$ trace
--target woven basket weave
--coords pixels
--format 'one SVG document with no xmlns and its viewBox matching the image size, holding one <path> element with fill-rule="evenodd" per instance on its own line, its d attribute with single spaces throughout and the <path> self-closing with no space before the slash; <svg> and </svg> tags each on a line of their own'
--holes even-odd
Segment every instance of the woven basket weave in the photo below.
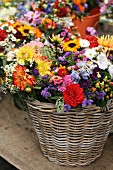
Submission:
<svg viewBox="0 0 113 170">
<path fill-rule="evenodd" d="M 43 153 L 49 160 L 59 164 L 62 165 L 69 165 L 73 166 L 80 165 L 85 165 L 89 164 L 95 160 L 96 158 L 100 156 L 112 125 L 113 121 L 113 106 L 112 101 L 109 101 L 108 107 L 106 107 L 110 109 L 103 112 L 99 108 L 94 105 L 90 107 L 86 107 L 85 109 L 75 109 L 70 112 L 58 113 L 57 113 L 54 105 L 49 103 L 42 103 L 37 100 L 34 102 L 27 101 L 27 105 L 30 116 L 33 122 L 34 128 L 38 136 L 39 142 Z"/>
</svg>

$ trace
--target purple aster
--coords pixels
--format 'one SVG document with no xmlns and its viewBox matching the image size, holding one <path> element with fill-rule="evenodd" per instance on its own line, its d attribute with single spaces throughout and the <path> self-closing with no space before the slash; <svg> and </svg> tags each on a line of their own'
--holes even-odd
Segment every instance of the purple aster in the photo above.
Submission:
<svg viewBox="0 0 113 170">
<path fill-rule="evenodd" d="M 41 94 L 44 98 L 49 99 L 47 98 L 52 96 L 51 95 L 49 91 L 48 93 L 48 88 L 46 87 L 41 91 Z"/>
<path fill-rule="evenodd" d="M 67 104 L 65 104 L 64 107 L 64 111 L 67 112 L 71 109 L 71 106 Z"/>
<path fill-rule="evenodd" d="M 38 70 L 36 69 L 31 70 L 33 71 L 34 76 L 38 76 L 39 74 Z"/>
<path fill-rule="evenodd" d="M 93 102 L 93 100 L 89 99 L 88 101 L 87 98 L 85 98 L 82 104 L 82 107 L 85 107 L 87 105 L 91 105 Z"/>
<path fill-rule="evenodd" d="M 100 100 L 100 99 L 104 100 L 105 95 L 106 97 L 106 92 L 102 91 L 98 92 L 97 90 L 95 93 L 96 94 L 96 98 Z"/>
<path fill-rule="evenodd" d="M 49 90 L 57 91 L 57 89 L 55 88 L 53 83 L 50 83 L 50 85 L 48 87 Z"/>
<path fill-rule="evenodd" d="M 63 66 L 67 66 L 69 63 L 66 61 L 60 61 L 60 64 Z"/>
<path fill-rule="evenodd" d="M 42 75 L 42 79 L 45 79 L 49 77 L 48 73 L 47 75 L 43 76 Z"/>
</svg>

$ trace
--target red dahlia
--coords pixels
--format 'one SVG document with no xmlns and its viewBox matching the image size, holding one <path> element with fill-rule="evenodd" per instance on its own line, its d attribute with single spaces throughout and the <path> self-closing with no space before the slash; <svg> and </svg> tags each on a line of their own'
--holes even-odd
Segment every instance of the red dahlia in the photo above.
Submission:
<svg viewBox="0 0 113 170">
<path fill-rule="evenodd" d="M 58 71 L 58 75 L 62 77 L 64 77 L 69 74 L 69 71 L 68 70 L 64 68 L 60 68 Z"/>
<path fill-rule="evenodd" d="M 86 38 L 84 38 L 90 42 L 90 48 L 97 47 L 98 45 L 98 39 L 94 36 L 86 36 Z"/>
<path fill-rule="evenodd" d="M 7 36 L 7 34 L 5 30 L 0 29 L 0 41 L 4 41 Z"/>
<path fill-rule="evenodd" d="M 66 104 L 70 105 L 74 107 L 75 107 L 80 104 L 84 101 L 84 95 L 83 90 L 80 86 L 79 84 L 70 84 L 70 85 L 66 87 L 66 89 L 63 93 L 63 98 Z"/>
</svg>

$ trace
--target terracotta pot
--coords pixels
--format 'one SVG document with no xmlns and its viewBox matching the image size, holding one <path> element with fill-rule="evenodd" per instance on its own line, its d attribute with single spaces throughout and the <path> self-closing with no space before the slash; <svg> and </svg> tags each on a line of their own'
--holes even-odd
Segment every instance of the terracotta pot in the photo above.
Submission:
<svg viewBox="0 0 113 170">
<path fill-rule="evenodd" d="M 98 25 L 100 18 L 100 13 L 99 8 L 94 8 L 94 9 L 90 11 L 90 14 L 92 15 L 84 17 L 83 20 L 78 19 L 74 19 L 73 22 L 75 27 L 76 27 L 82 38 L 85 38 L 86 34 L 87 36 L 86 31 L 87 27 L 95 27 L 96 30 L 98 30 Z"/>
</svg>

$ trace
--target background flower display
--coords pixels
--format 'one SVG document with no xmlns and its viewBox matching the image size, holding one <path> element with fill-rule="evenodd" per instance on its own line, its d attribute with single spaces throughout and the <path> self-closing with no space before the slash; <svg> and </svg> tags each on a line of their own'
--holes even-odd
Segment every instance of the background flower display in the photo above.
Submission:
<svg viewBox="0 0 113 170">
<path fill-rule="evenodd" d="M 86 35 L 97 35 L 98 25 L 98 24 L 100 20 L 100 15 L 104 14 L 107 8 L 107 4 L 102 0 L 98 1 L 82 0 L 77 1 L 71 0 L 64 0 L 62 1 L 58 0 L 54 0 L 48 1 L 42 0 L 44 1 L 36 1 L 33 3 L 31 2 L 32 9 L 35 11 L 41 11 L 45 12 L 48 17 L 57 18 L 59 18 L 58 19 L 66 17 L 68 21 L 70 17 L 73 23 L 73 26 L 78 32 L 82 38 L 85 38 Z M 93 31 L 89 31 L 89 29 L 91 30 Z"/>
<path fill-rule="evenodd" d="M 40 10 L 46 12 L 48 14 L 55 14 L 59 17 L 63 17 L 67 16 L 72 15 L 72 19 L 74 16 L 74 18 L 76 17 L 83 18 L 85 16 L 90 15 L 90 11 L 96 7 L 98 6 L 99 7 L 101 12 L 103 12 L 103 6 L 105 9 L 105 4 L 103 0 L 98 0 L 100 1 L 96 0 L 97 1 L 93 0 L 94 1 L 86 0 L 77 0 L 79 1 L 71 0 L 62 0 L 64 1 L 58 0 L 52 0 L 46 1 L 44 0 L 40 1 L 41 0 L 37 1 L 33 4 L 32 2 L 31 4 L 34 10 Z"/>
</svg>

